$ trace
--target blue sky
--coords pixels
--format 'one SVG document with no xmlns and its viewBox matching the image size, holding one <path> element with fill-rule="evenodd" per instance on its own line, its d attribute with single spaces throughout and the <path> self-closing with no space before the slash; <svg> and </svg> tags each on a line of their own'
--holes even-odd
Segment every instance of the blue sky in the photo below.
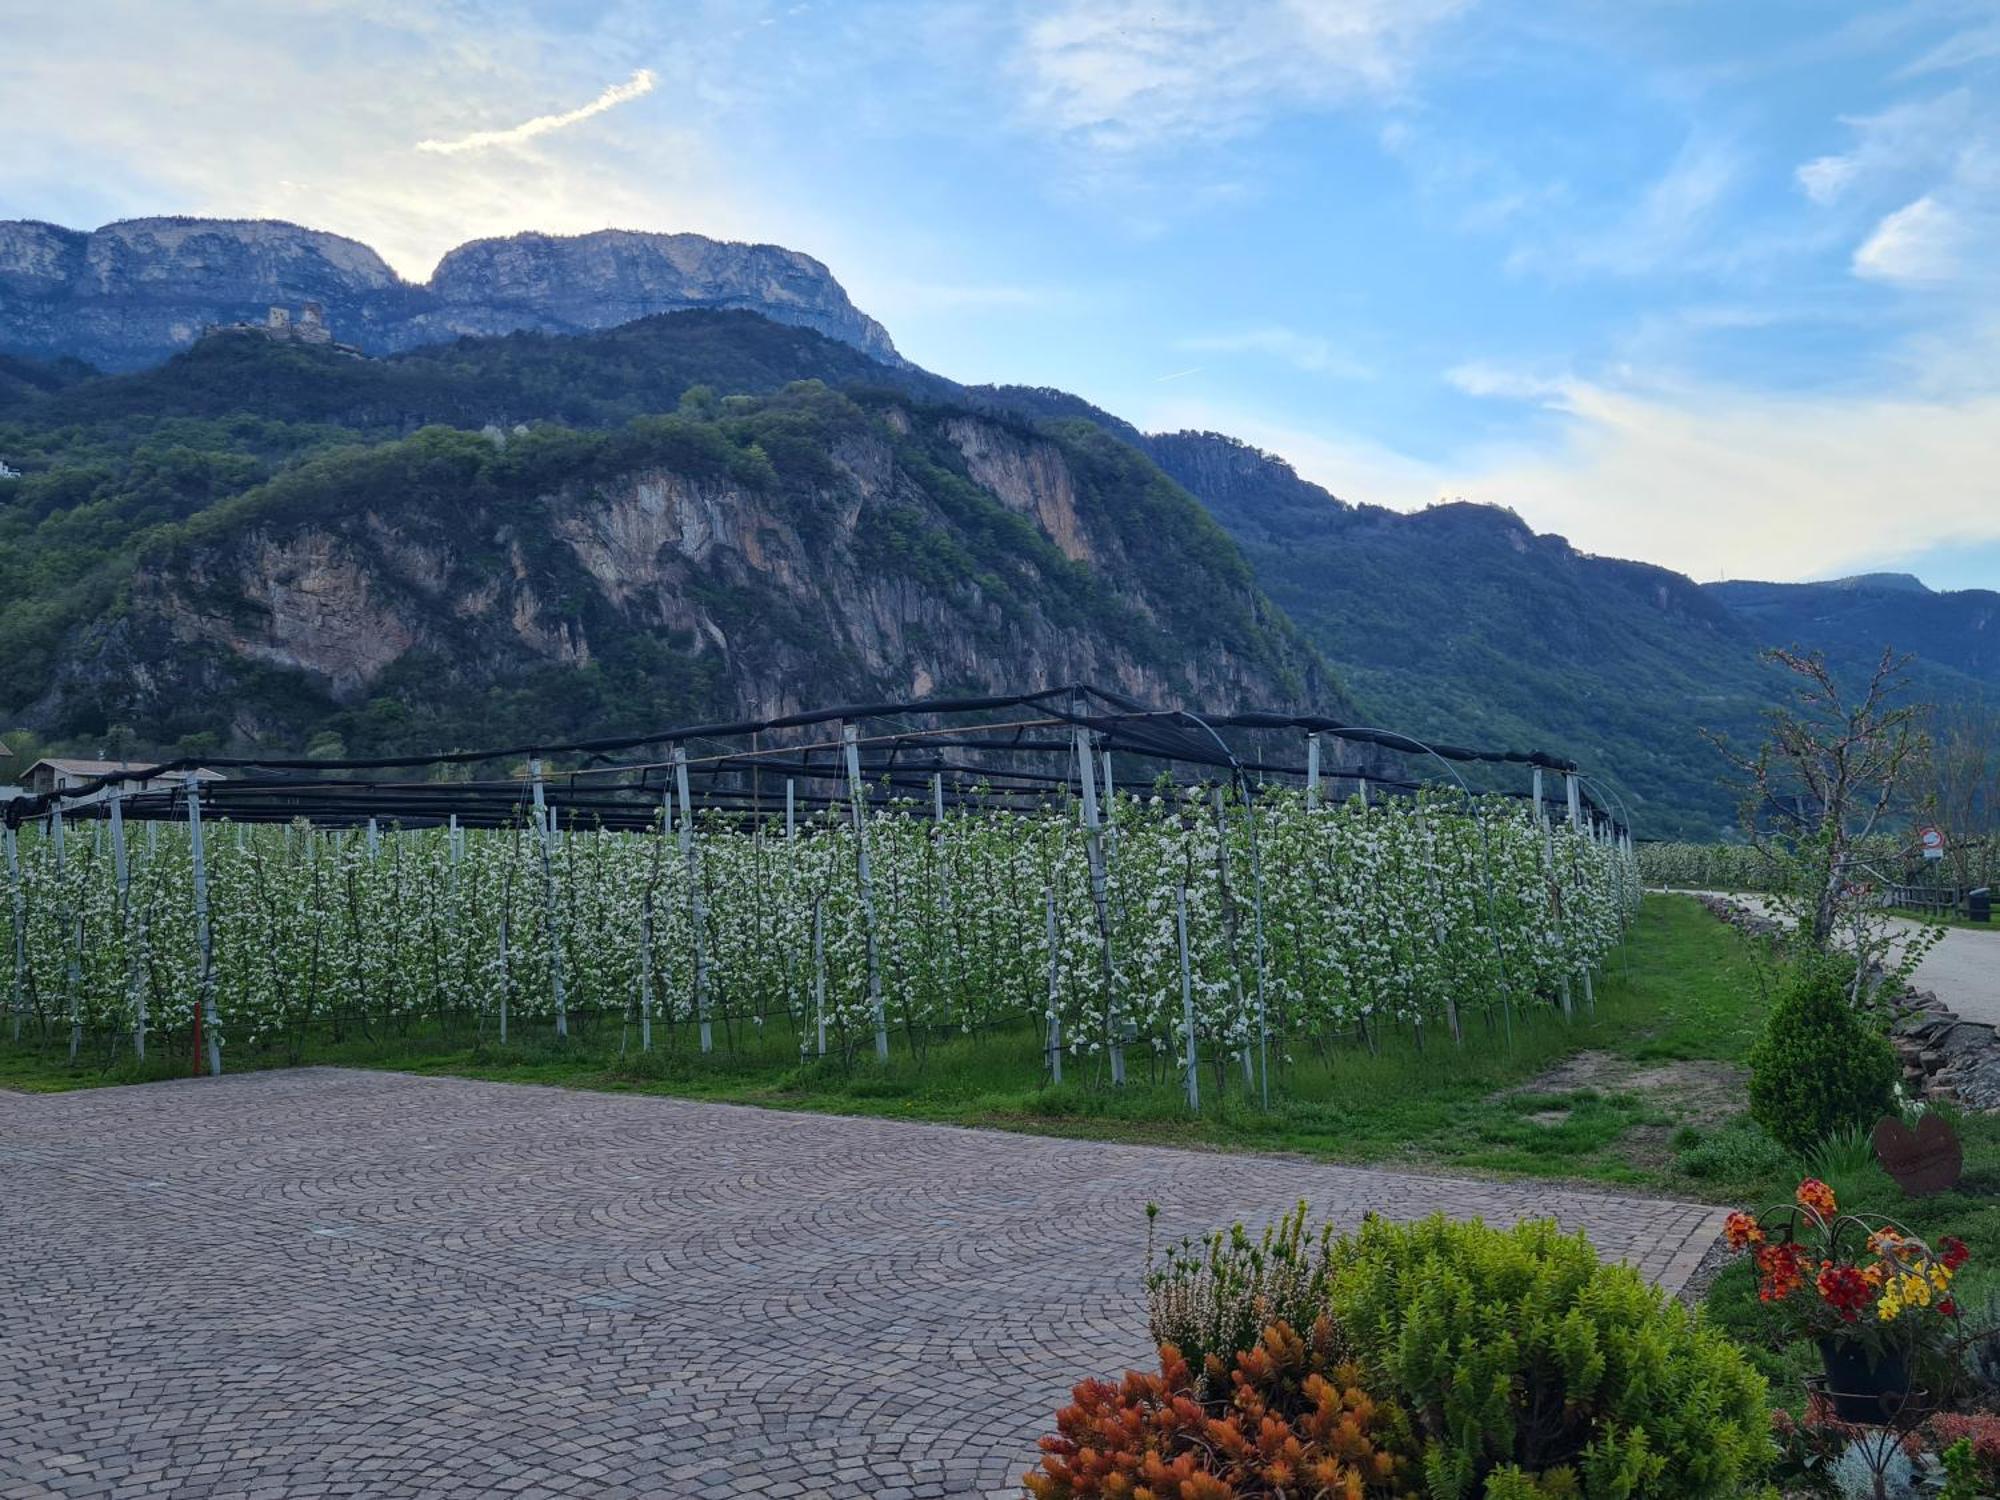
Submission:
<svg viewBox="0 0 2000 1500">
<path fill-rule="evenodd" d="M 819 255 L 915 361 L 958 378 L 1060 385 L 1148 427 L 1213 427 L 1274 450 L 1343 497 L 1409 507 L 1452 496 L 1505 504 L 1584 547 L 1716 576 L 1808 577 L 1901 566 L 1940 586 L 2000 586 L 2000 4 L 1518 0 L 842 0 L 583 4 L 278 0 L 0 0 L 0 93 L 14 118 L 0 136 L 0 214 L 81 225 L 159 211 L 281 216 L 362 238 L 415 278 L 459 240 L 520 229 L 649 228 L 775 241 Z"/>
</svg>

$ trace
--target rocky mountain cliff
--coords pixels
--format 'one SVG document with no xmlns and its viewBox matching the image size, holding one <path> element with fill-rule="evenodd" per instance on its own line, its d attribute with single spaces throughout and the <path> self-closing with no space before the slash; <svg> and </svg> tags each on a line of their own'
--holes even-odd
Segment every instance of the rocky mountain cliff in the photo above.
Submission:
<svg viewBox="0 0 2000 1500">
<path fill-rule="evenodd" d="M 1086 424 L 1045 424 L 955 399 L 942 382 L 875 364 L 817 335 L 742 314 L 689 313 L 568 340 L 521 334 L 371 362 L 255 338 L 211 340 L 155 371 L 64 386 L 0 407 L 0 443 L 28 472 L 0 495 L 0 713 L 64 737 L 100 737 L 119 726 L 145 743 L 301 743 L 329 731 L 355 752 L 510 741 L 545 732 L 594 733 L 867 699 L 1092 681 L 1151 702 L 1318 707 L 1339 713 L 1345 701 L 1316 655 L 1256 588 L 1243 558 L 1197 504 L 1132 447 Z M 729 395 L 691 377 L 727 371 Z M 861 373 L 844 394 L 823 379 Z"/>
<path fill-rule="evenodd" d="M 577 332 L 614 326 L 654 313 L 696 308 L 744 309 L 825 334 L 891 365 L 901 363 L 884 328 L 855 308 L 824 264 L 778 246 L 718 242 L 698 235 L 604 231 L 571 237 L 531 234 L 470 242 L 446 254 L 427 283 L 405 283 L 372 250 L 354 240 L 278 221 L 156 218 L 121 221 L 88 233 L 33 221 L 0 221 L 0 354 L 79 359 L 105 370 L 132 370 L 155 364 L 196 341 L 205 326 L 263 321 L 270 307 L 320 302 L 336 339 L 378 355 L 458 337 L 527 330 Z"/>
</svg>

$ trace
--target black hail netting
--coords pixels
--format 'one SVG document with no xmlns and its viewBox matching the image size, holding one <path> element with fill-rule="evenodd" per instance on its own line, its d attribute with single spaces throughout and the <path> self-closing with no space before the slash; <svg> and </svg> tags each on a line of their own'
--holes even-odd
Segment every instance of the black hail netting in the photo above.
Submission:
<svg viewBox="0 0 2000 1500">
<path fill-rule="evenodd" d="M 1101 688 L 1077 685 L 1024 694 L 851 704 L 784 716 L 684 726 L 625 736 L 414 756 L 335 760 L 274 757 L 194 757 L 118 772 L 52 793 L 16 799 L 3 807 L 7 823 L 17 827 L 61 809 L 69 817 L 99 815 L 115 793 L 128 820 L 167 820 L 185 816 L 187 772 L 217 772 L 198 786 L 205 815 L 241 823 L 306 822 L 332 828 L 366 825 L 504 827 L 524 823 L 537 796 L 566 826 L 634 831 L 653 827 L 684 771 L 692 808 L 773 817 L 844 804 L 852 794 L 847 749 L 868 786 L 934 808 L 1030 809 L 1077 785 L 1078 730 L 1092 751 L 1117 757 L 1122 785 L 1231 779 L 1246 787 L 1323 781 L 1329 796 L 1366 787 L 1377 794 L 1408 795 L 1426 786 L 1524 798 L 1519 769 L 1575 774 L 1576 763 L 1553 755 L 1427 743 L 1397 732 L 1309 714 L 1269 712 L 1208 713 L 1152 708 Z M 1579 782 L 1580 808 L 1618 834 L 1625 824 Z"/>
</svg>

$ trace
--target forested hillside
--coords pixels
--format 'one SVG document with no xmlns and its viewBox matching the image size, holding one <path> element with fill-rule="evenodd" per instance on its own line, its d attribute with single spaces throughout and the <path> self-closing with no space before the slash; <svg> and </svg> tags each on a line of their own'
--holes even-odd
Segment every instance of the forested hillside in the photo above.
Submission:
<svg viewBox="0 0 2000 1500">
<path fill-rule="evenodd" d="M 1205 513 L 1138 452 L 1085 422 L 1040 424 L 956 399 L 945 381 L 877 364 L 847 346 L 740 312 L 659 317 L 600 335 L 470 340 L 375 362 L 245 335 L 213 338 L 155 371 L 103 380 L 18 382 L 0 415 L 0 454 L 26 473 L 0 499 L 0 713 L 61 737 L 182 746 L 334 737 L 355 753 L 597 731 L 840 699 L 1091 679 L 1145 698 L 1288 704 L 1341 702 L 1320 661 L 1256 588 L 1241 555 Z"/>
</svg>

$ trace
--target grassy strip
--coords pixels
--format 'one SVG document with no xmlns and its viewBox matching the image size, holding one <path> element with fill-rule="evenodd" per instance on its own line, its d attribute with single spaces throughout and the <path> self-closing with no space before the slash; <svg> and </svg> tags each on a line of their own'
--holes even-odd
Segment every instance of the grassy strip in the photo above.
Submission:
<svg viewBox="0 0 2000 1500">
<path fill-rule="evenodd" d="M 1070 1059 L 1063 1087 L 1046 1086 L 1037 1039 L 1029 1027 L 936 1040 L 921 1061 L 899 1053 L 887 1063 L 800 1062 L 791 1029 L 777 1024 L 750 1031 L 735 1054 L 698 1055 L 685 1034 L 656 1033 L 657 1050 L 643 1055 L 612 1026 L 556 1044 L 542 1023 L 518 1028 L 510 1043 L 420 1029 L 390 1037 L 309 1040 L 301 1061 L 507 1081 L 664 1094 L 835 1113 L 861 1113 L 1065 1134 L 1301 1153 L 1328 1159 L 1659 1184 L 1660 1169 L 1619 1148 L 1629 1135 L 1658 1141 L 1681 1121 L 1670 1096 L 1614 1086 L 1534 1087 L 1536 1079 L 1579 1052 L 1639 1064 L 1740 1057 L 1757 1031 L 1762 1009 L 1753 963 L 1740 939 L 1686 898 L 1651 898 L 1598 986 L 1595 1013 L 1566 1022 L 1547 1008 L 1515 1020 L 1513 1043 L 1475 1018 L 1462 1048 L 1435 1034 L 1421 1048 L 1408 1030 L 1384 1035 L 1378 1055 L 1346 1038 L 1322 1055 L 1305 1048 L 1274 1075 L 1270 1111 L 1257 1107 L 1238 1068 L 1203 1066 L 1203 1113 L 1194 1117 L 1181 1101 L 1179 1081 L 1158 1069 L 1118 1094 L 1094 1085 L 1091 1063 Z M 148 1062 L 70 1067 L 63 1037 L 40 1047 L 0 1045 L 0 1087 L 58 1089 L 180 1075 L 189 1061 L 156 1045 Z M 287 1055 L 238 1047 L 227 1053 L 230 1068 L 282 1065 Z"/>
</svg>

